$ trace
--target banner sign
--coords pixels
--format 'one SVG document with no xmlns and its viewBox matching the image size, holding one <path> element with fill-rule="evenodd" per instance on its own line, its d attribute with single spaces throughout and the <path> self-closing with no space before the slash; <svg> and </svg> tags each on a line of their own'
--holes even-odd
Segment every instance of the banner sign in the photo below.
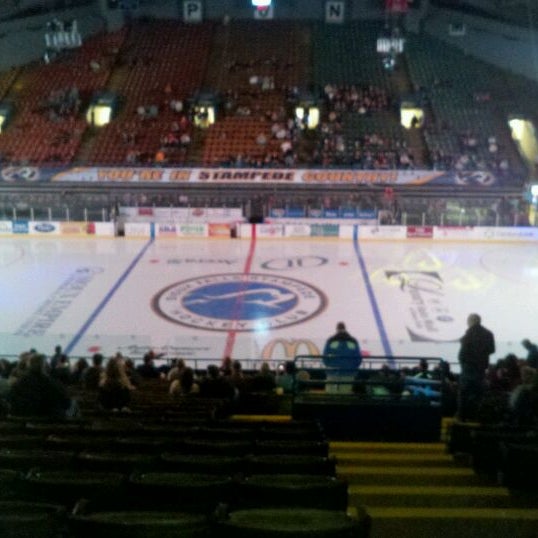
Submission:
<svg viewBox="0 0 538 538">
<path fill-rule="evenodd" d="M 310 235 L 313 237 L 339 237 L 340 230 L 340 226 L 337 224 L 314 224 L 310 225 L 311 231 Z"/>
<path fill-rule="evenodd" d="M 98 183 L 173 183 L 177 184 L 192 183 L 266 183 L 289 184 L 377 184 L 422 185 L 429 184 L 452 185 L 490 188 L 497 183 L 496 175 L 486 171 L 471 171 L 465 172 L 430 170 L 341 170 L 301 169 L 225 168 L 171 168 L 135 167 L 76 167 L 60 169 L 12 166 L 0 169 L 0 181 L 9 182 L 29 182 L 42 181 L 65 182 Z"/>
<path fill-rule="evenodd" d="M 310 237 L 311 233 L 311 227 L 306 224 L 295 224 L 293 225 L 286 225 L 284 228 L 284 233 L 285 237 Z"/>
<path fill-rule="evenodd" d="M 394 240 L 407 239 L 407 230 L 406 226 L 390 225 L 379 226 L 359 226 L 358 231 L 358 235 L 359 239 Z"/>
<path fill-rule="evenodd" d="M 188 208 L 184 207 L 180 208 L 166 207 L 120 207 L 120 214 L 130 222 L 160 222 L 164 223 L 179 222 L 196 222 L 200 223 L 213 222 L 221 223 L 243 221 L 242 208 L 223 208 L 219 207 L 211 208 Z"/>
<path fill-rule="evenodd" d="M 407 226 L 407 238 L 433 238 L 433 226 Z"/>
<path fill-rule="evenodd" d="M 12 234 L 13 232 L 13 226 L 12 221 L 0 221 L 0 235 L 8 234 Z"/>
<path fill-rule="evenodd" d="M 177 235 L 180 237 L 208 237 L 208 225 L 200 223 L 198 224 L 179 224 L 177 231 Z"/>
<path fill-rule="evenodd" d="M 125 223 L 124 228 L 126 238 L 127 237 L 150 237 L 152 233 L 153 226 L 149 223 Z"/>
<path fill-rule="evenodd" d="M 29 222 L 27 221 L 13 221 L 12 224 L 12 229 L 14 234 L 28 234 L 29 232 Z"/>
</svg>

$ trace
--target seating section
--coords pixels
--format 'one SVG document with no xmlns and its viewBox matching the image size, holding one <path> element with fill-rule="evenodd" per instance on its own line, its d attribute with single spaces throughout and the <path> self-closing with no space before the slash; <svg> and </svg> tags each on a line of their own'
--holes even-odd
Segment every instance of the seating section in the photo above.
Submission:
<svg viewBox="0 0 538 538">
<path fill-rule="evenodd" d="M 87 151 L 87 158 L 90 162 L 108 164 L 154 164 L 158 151 L 163 150 L 162 162 L 179 165 L 185 161 L 188 143 L 185 138 L 181 143 L 181 135 L 190 136 L 192 127 L 187 112 L 186 100 L 191 98 L 201 87 L 211 43 L 212 27 L 210 22 L 192 26 L 172 21 L 139 21 L 132 26 L 120 53 L 113 78 L 107 88 L 122 97 L 122 105 L 117 118 L 100 132 Z M 185 108 L 180 110 L 179 101 Z"/>
<path fill-rule="evenodd" d="M 433 168 L 441 169 L 455 169 L 462 172 L 471 171 L 493 172 L 507 182 L 514 181 L 523 174 L 523 166 L 515 148 L 508 125 L 509 116 L 520 109 L 521 93 L 512 90 L 516 85 L 512 80 L 516 78 L 466 55 L 460 50 L 428 36 L 408 36 L 405 54 L 410 75 L 417 96 L 429 110 L 431 116 L 426 123 L 424 132 Z"/>
<path fill-rule="evenodd" d="M 230 525 L 263 527 L 267 536 L 303 521 L 301 532 L 307 527 L 319 533 L 319 526 L 325 527 L 325 536 L 367 536 L 367 516 L 360 520 L 346 515 L 348 503 L 347 482 L 335 476 L 335 461 L 329 457 L 329 446 L 319 425 L 313 421 L 274 421 L 261 419 L 241 422 L 228 419 L 168 420 L 136 412 L 128 415 L 91 416 L 66 423 L 28 417 L 8 417 L 0 426 L 6 433 L 0 441 L 0 479 L 2 498 L 0 513 L 5 514 L 9 503 L 15 503 L 23 529 L 31 529 L 48 514 L 46 532 L 35 536 L 55 536 L 62 527 L 66 536 L 158 536 L 172 536 L 181 528 L 195 536 L 225 536 Z M 277 524 L 269 514 L 281 512 L 283 517 Z M 9 518 L 2 516 L 1 526 L 14 524 Z"/>
<path fill-rule="evenodd" d="M 477 423 L 454 423 L 451 428 L 448 446 L 449 452 L 457 456 L 466 455 L 471 466 L 478 475 L 486 477 L 517 492 L 523 491 L 527 494 L 534 492 L 538 470 L 536 455 L 538 450 L 538 431 L 534 428 L 497 425 L 485 425 Z"/>
<path fill-rule="evenodd" d="M 275 124 L 286 126 L 289 119 L 293 118 L 293 107 L 289 99 L 297 88 L 303 88 L 308 82 L 310 30 L 306 24 L 283 21 L 234 21 L 218 28 L 215 33 L 214 44 L 204 85 L 215 90 L 221 96 L 222 102 L 220 117 L 216 124 L 207 130 L 202 159 L 208 165 L 270 166 L 283 165 L 286 151 L 281 148 L 285 137 L 278 137 L 271 129 Z M 294 150 L 299 145 L 287 128 L 286 140 Z"/>
<path fill-rule="evenodd" d="M 319 152 L 321 157 L 318 163 L 327 166 L 344 166 L 362 169 L 407 169 L 421 163 L 419 151 L 411 152 L 412 141 L 400 122 L 398 107 L 400 98 L 394 75 L 383 67 L 381 58 L 376 49 L 376 40 L 384 31 L 383 25 L 377 21 L 349 23 L 337 28 L 327 25 L 319 25 L 314 38 L 313 72 L 314 85 L 324 89 L 325 104 Z M 332 99 L 333 94 L 337 95 L 337 99 Z"/>
<path fill-rule="evenodd" d="M 511 136 L 508 119 L 516 113 L 534 119 L 536 84 L 478 61 L 449 45 L 423 34 L 405 36 L 405 53 L 398 58 L 395 69 L 387 69 L 376 49 L 376 40 L 387 31 L 381 21 L 355 21 L 340 25 L 293 21 L 232 20 L 222 24 L 210 22 L 194 25 L 164 20 L 138 20 L 122 31 L 89 38 L 79 50 L 71 51 L 48 63 L 42 62 L 0 75 L 0 97 L 15 102 L 15 119 L 0 139 L 0 154 L 6 163 L 40 164 L 173 165 L 249 166 L 264 167 L 312 165 L 380 169 L 409 169 L 423 167 L 477 174 L 485 181 L 492 172 L 510 186 L 521 181 L 528 171 Z M 120 97 L 118 114 L 109 125 L 96 130 L 88 129 L 84 111 L 95 91 L 109 91 Z M 295 103 L 305 95 L 319 99 L 322 123 L 316 131 L 308 132 L 294 118 Z M 192 99 L 201 95 L 218 99 L 217 122 L 206 130 L 193 127 Z M 369 102 L 372 92 L 384 96 L 384 107 L 336 106 L 327 99 L 326 88 L 338 88 L 349 95 L 366 93 Z M 399 104 L 410 99 L 425 110 L 422 129 L 405 129 L 400 125 Z"/>
<path fill-rule="evenodd" d="M 87 125 L 83 112 L 93 94 L 105 87 L 115 62 L 116 56 L 125 36 L 125 30 L 114 33 L 95 36 L 87 40 L 81 48 L 65 54 L 50 64 L 40 63 L 23 69 L 15 82 L 8 83 L 11 88 L 5 96 L 14 102 L 16 113 L 12 124 L 0 138 L 0 152 L 5 160 L 17 164 L 35 164 L 64 165 L 72 162 L 81 144 Z"/>
</svg>

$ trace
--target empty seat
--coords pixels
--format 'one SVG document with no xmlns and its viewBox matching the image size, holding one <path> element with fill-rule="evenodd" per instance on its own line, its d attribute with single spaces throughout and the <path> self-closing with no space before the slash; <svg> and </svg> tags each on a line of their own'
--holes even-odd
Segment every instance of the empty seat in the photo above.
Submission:
<svg viewBox="0 0 538 538">
<path fill-rule="evenodd" d="M 132 475 L 129 481 L 130 498 L 139 509 L 150 506 L 166 509 L 176 509 L 190 512 L 207 513 L 212 512 L 220 502 L 230 502 L 233 495 L 233 482 L 230 477 L 224 476 L 189 473 L 151 472 L 149 473 Z"/>
<path fill-rule="evenodd" d="M 234 536 L 234 538 L 272 538 L 288 536 L 316 538 L 363 538 L 368 536 L 370 526 L 368 516 L 363 514 L 357 519 L 350 518 L 345 512 L 322 510 L 300 509 L 257 509 L 233 511 L 229 514 L 229 518 L 220 522 L 218 526 L 218 536 Z"/>
<path fill-rule="evenodd" d="M 329 477 L 313 475 L 283 474 L 269 474 L 265 475 L 253 475 L 241 481 L 239 487 L 239 499 L 242 507 L 291 507 L 289 506 L 333 510 L 346 510 L 348 503 L 347 482 L 333 477 Z"/>
<path fill-rule="evenodd" d="M 158 511 L 154 512 L 104 512 L 81 516 L 75 516 L 70 519 L 69 524 L 72 536 L 80 538 L 93 538 L 97 536 L 101 538 L 200 538 L 209 536 L 210 523 L 204 515 L 188 514 L 176 512 L 167 512 Z"/>
<path fill-rule="evenodd" d="M 0 535 L 4 538 L 54 538 L 59 537 L 65 523 L 66 517 L 66 513 L 63 507 L 57 505 L 12 501 L 0 502 Z"/>
</svg>

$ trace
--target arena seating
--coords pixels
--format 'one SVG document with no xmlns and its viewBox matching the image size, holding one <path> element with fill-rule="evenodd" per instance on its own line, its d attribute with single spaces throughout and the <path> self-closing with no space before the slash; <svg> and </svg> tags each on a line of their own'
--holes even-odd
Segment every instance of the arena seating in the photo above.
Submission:
<svg viewBox="0 0 538 538">
<path fill-rule="evenodd" d="M 11 89 L 5 96 L 13 101 L 17 112 L 10 128 L 0 139 L 0 151 L 5 159 L 18 164 L 23 163 L 57 165 L 65 165 L 72 162 L 80 146 L 87 124 L 83 113 L 93 93 L 105 87 L 115 61 L 115 56 L 124 39 L 125 30 L 114 33 L 96 36 L 86 41 L 82 47 L 75 52 L 69 52 L 51 64 L 32 65 L 22 69 L 16 80 L 10 83 Z M 69 109 L 62 112 L 55 112 L 50 105 L 52 99 L 59 92 L 68 93 L 72 88 L 76 88 L 76 94 Z"/>
</svg>

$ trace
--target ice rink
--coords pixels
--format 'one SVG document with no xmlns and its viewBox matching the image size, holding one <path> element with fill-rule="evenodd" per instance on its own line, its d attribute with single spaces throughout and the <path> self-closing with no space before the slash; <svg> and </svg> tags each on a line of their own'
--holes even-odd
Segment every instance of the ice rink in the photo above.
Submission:
<svg viewBox="0 0 538 538">
<path fill-rule="evenodd" d="M 72 356 L 88 355 L 98 351 L 108 356 L 118 351 L 137 359 L 150 348 L 171 357 L 220 360 L 226 354 L 238 359 L 283 360 L 299 354 L 319 354 L 338 321 L 344 321 L 360 342 L 363 350 L 371 355 L 440 357 L 455 363 L 457 358 L 458 340 L 465 331 L 467 314 L 475 311 L 482 316 L 483 324 L 494 332 L 497 344 L 495 359 L 512 352 L 525 357 L 521 339 L 538 340 L 536 308 L 538 301 L 538 248 L 534 243 L 436 242 L 432 240 L 382 241 L 267 239 L 96 239 L 6 238 L 0 239 L 1 356 L 14 356 L 32 347 L 49 355 L 58 343 Z"/>
</svg>

